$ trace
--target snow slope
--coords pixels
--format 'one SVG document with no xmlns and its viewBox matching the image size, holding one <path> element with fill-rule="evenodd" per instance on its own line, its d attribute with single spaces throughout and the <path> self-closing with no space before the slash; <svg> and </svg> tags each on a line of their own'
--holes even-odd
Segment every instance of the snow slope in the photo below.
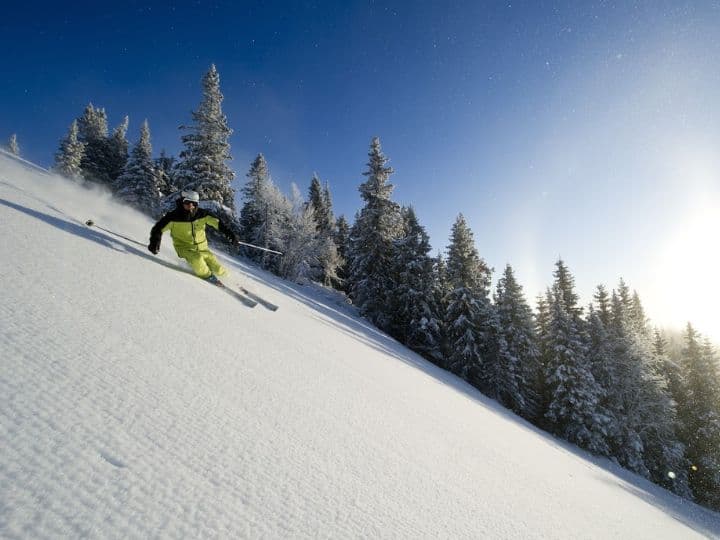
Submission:
<svg viewBox="0 0 720 540">
<path fill-rule="evenodd" d="M 139 246 L 83 224 L 86 219 L 145 243 L 152 221 L 95 193 L 0 155 L 0 218 L 5 255 L 0 259 L 3 297 L 0 306 L 0 538 L 356 538 L 673 538 L 720 537 L 720 516 L 678 498 L 604 460 L 593 458 L 523 422 L 451 375 L 436 368 L 368 325 L 335 295 L 317 288 L 292 285 L 225 256 L 233 280 L 281 305 L 278 312 L 248 307 L 179 268 L 167 234 L 158 258 Z"/>
</svg>

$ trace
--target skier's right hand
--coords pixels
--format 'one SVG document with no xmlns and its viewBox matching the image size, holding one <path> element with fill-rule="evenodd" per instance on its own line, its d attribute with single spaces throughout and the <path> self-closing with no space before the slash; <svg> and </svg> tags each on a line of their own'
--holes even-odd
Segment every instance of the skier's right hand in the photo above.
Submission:
<svg viewBox="0 0 720 540">
<path fill-rule="evenodd" d="M 159 253 L 159 248 L 158 246 L 153 244 L 149 244 L 148 246 L 148 250 L 155 255 Z"/>
</svg>

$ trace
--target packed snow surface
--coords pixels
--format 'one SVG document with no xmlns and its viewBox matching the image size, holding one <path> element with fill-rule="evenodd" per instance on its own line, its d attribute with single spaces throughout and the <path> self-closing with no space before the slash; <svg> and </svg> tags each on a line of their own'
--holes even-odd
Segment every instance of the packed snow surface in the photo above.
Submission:
<svg viewBox="0 0 720 540">
<path fill-rule="evenodd" d="M 277 312 L 249 307 L 189 274 L 175 255 L 167 234 L 156 258 L 139 245 L 84 224 L 85 219 L 145 244 L 152 221 L 107 197 L 0 155 L 0 224 L 4 245 L 0 315 L 0 537 L 5 538 L 482 538 L 679 538 L 720 537 L 720 515 L 683 500 L 601 459 L 594 458 L 530 426 L 451 375 L 435 367 L 367 324 L 337 295 L 318 287 L 289 284 L 227 255 L 220 257 L 231 271 L 230 284 L 240 284 L 281 306 Z"/>
</svg>

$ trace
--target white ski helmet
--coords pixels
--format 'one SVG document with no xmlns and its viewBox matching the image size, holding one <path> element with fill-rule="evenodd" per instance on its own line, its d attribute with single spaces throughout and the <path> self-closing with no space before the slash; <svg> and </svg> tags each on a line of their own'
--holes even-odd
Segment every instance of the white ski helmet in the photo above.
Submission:
<svg viewBox="0 0 720 540">
<path fill-rule="evenodd" d="M 199 195 L 196 191 L 189 190 L 187 191 L 182 191 L 181 195 L 182 199 L 182 203 L 187 201 L 192 202 L 196 204 L 198 204 L 200 200 Z"/>
</svg>

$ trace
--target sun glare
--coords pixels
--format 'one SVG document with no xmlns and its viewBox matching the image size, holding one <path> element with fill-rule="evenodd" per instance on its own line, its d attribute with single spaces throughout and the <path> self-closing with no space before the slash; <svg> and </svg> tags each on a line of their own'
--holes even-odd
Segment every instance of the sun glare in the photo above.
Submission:
<svg viewBox="0 0 720 540">
<path fill-rule="evenodd" d="M 718 311 L 720 307 L 720 249 L 718 239 L 720 232 L 720 205 L 711 205 L 707 204 L 687 217 L 676 230 L 662 250 L 656 267 L 653 273 L 655 277 L 652 295 L 658 313 L 649 313 L 658 325 L 682 328 L 689 321 L 704 335 L 720 344 L 720 322 L 718 322 Z"/>
</svg>

